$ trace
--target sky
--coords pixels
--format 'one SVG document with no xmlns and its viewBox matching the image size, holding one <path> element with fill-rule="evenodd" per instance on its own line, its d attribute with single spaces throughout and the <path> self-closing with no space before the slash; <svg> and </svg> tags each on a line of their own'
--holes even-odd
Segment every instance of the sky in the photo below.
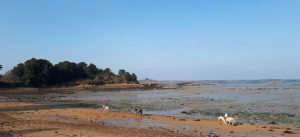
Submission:
<svg viewBox="0 0 300 137">
<path fill-rule="evenodd" d="M 294 0 L 174 0 L 0 0 L 0 63 L 3 67 L 0 74 L 3 74 L 18 64 L 32 58 L 46 59 L 55 64 L 61 61 L 65 61 L 93 63 L 100 68 L 109 68 L 117 73 L 121 69 L 136 73 L 139 79 L 149 78 L 159 80 L 227 80 L 250 79 L 300 79 L 300 0 Z"/>
</svg>

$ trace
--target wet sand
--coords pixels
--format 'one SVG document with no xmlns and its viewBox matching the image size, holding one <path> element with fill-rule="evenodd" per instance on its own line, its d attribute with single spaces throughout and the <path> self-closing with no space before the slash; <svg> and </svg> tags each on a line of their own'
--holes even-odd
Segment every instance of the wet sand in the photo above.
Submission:
<svg viewBox="0 0 300 137">
<path fill-rule="evenodd" d="M 236 126 L 229 126 L 215 120 L 207 120 L 153 115 L 146 115 L 140 116 L 132 113 L 116 112 L 111 111 L 107 112 L 98 109 L 82 108 L 50 108 L 47 106 L 41 104 L 21 102 L 0 102 L 0 136 L 63 136 L 92 136 L 115 137 L 142 136 L 147 137 L 151 136 L 155 137 L 196 136 L 275 136 L 273 135 L 292 137 L 300 135 L 300 128 L 293 126 L 285 126 L 273 124 L 260 124 L 240 123 Z"/>
</svg>

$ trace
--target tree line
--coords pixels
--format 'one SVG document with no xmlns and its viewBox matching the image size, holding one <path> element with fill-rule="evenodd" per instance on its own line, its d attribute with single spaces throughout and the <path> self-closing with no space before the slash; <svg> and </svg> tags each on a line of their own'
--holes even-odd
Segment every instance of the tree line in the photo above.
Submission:
<svg viewBox="0 0 300 137">
<path fill-rule="evenodd" d="M 60 62 L 53 65 L 50 61 L 43 59 L 39 59 L 33 58 L 19 64 L 12 69 L 8 75 L 15 77 L 26 86 L 32 86 L 37 87 L 54 85 L 67 83 L 70 82 L 77 82 L 80 84 L 86 84 L 101 85 L 105 84 L 126 83 L 138 83 L 136 74 L 133 73 L 131 74 L 123 69 L 119 70 L 118 75 L 113 73 L 110 68 L 102 69 L 93 64 L 89 64 L 89 65 L 84 62 L 77 63 L 66 61 Z M 0 70 L 2 67 L 0 65 Z"/>
</svg>

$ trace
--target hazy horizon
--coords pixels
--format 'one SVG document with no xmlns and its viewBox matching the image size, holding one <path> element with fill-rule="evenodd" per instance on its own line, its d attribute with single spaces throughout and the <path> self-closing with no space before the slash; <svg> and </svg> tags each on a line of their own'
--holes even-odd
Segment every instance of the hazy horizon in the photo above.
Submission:
<svg viewBox="0 0 300 137">
<path fill-rule="evenodd" d="M 139 80 L 147 78 L 158 80 L 224 80 L 289 79 L 300 79 L 300 38 L 300 16 L 299 1 L 293 0 L 260 0 L 244 1 L 232 0 L 224 1 L 220 0 L 210 1 L 167 1 L 108 1 L 54 0 L 48 1 L 30 0 L 26 1 L 10 0 L 2 0 L 0 4 L 0 45 L 1 49 L 0 62 L 3 66 L 0 74 L 3 74 L 14 66 L 34 57 L 48 60 L 54 64 L 65 61 L 93 63 L 103 69 L 108 67 L 116 73 L 121 69 L 136 73 Z"/>
</svg>

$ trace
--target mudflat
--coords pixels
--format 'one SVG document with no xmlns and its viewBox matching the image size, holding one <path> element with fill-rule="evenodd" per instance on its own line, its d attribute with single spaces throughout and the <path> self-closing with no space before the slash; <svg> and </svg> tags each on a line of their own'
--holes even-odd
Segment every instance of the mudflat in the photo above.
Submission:
<svg viewBox="0 0 300 137">
<path fill-rule="evenodd" d="M 0 102 L 0 136 L 50 136 L 83 136 L 116 137 L 142 136 L 143 137 L 166 137 L 197 136 L 271 136 L 275 135 L 291 137 L 295 137 L 300 135 L 300 128 L 293 126 L 286 126 L 271 124 L 261 124 L 239 123 L 235 126 L 226 125 L 219 121 L 213 120 L 207 120 L 188 118 L 173 117 L 169 116 L 147 115 L 137 115 L 133 113 L 116 112 L 108 111 L 108 112 L 97 109 L 89 108 L 54 108 L 43 104 L 20 102 L 7 102 Z"/>
</svg>

